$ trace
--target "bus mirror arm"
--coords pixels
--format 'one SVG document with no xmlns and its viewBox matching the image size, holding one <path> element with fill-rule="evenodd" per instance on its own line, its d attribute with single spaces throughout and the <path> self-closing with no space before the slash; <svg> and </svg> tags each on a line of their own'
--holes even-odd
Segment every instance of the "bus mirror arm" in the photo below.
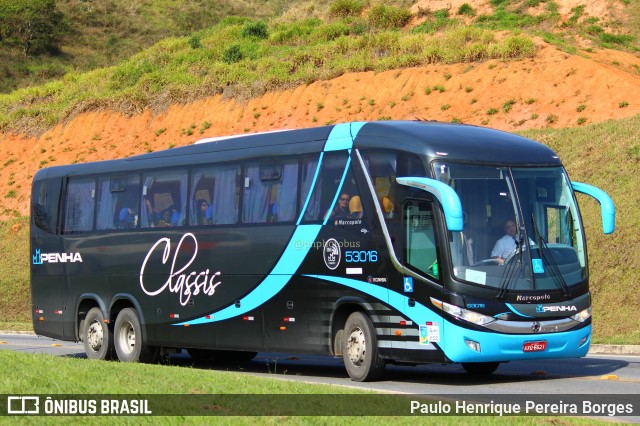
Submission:
<svg viewBox="0 0 640 426">
<path fill-rule="evenodd" d="M 610 234 L 614 232 L 615 228 L 615 206 L 610 196 L 599 188 L 584 183 L 576 182 L 571 182 L 574 191 L 585 194 L 594 198 L 600 203 L 603 229 L 604 234 Z"/>
<path fill-rule="evenodd" d="M 436 197 L 442 206 L 448 231 L 463 231 L 463 214 L 460 200 L 456 192 L 449 186 L 439 181 L 433 179 L 422 177 L 397 177 L 396 182 L 403 185 L 423 190 L 432 194 Z"/>
</svg>

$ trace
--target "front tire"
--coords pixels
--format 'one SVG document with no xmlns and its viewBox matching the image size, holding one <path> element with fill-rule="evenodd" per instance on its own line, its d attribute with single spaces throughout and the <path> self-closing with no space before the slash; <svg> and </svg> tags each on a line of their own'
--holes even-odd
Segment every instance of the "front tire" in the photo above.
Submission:
<svg viewBox="0 0 640 426">
<path fill-rule="evenodd" d="M 118 359 L 122 362 L 142 362 L 146 363 L 155 362 L 159 356 L 159 348 L 149 346 L 144 343 L 142 335 L 142 329 L 137 312 L 131 308 L 124 308 L 117 316 L 114 329 L 114 343 L 115 349 Z"/>
<path fill-rule="evenodd" d="M 94 307 L 86 315 L 83 323 L 82 338 L 84 349 L 86 354 L 89 359 L 110 360 L 114 358 L 114 349 L 113 336 L 106 323 L 101 309 Z"/>
<path fill-rule="evenodd" d="M 354 312 L 348 318 L 345 324 L 343 346 L 343 360 L 347 371 L 352 380 L 360 382 L 379 379 L 383 374 L 385 367 L 385 361 L 379 356 L 377 344 L 377 340 L 374 327 L 369 317 L 360 312 Z"/>
</svg>

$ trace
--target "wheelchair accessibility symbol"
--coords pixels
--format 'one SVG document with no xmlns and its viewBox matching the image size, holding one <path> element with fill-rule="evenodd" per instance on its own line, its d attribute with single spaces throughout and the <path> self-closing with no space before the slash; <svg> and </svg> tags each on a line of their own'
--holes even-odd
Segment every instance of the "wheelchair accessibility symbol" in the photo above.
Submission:
<svg viewBox="0 0 640 426">
<path fill-rule="evenodd" d="M 413 278 L 411 277 L 404 277 L 404 292 L 413 292 Z"/>
<path fill-rule="evenodd" d="M 541 259 L 532 259 L 533 272 L 537 274 L 542 274 L 545 272 L 543 263 Z"/>
</svg>

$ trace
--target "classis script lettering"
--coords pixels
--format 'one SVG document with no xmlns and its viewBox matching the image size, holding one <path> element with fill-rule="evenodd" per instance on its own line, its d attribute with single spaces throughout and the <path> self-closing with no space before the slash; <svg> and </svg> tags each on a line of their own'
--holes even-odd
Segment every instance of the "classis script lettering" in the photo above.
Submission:
<svg viewBox="0 0 640 426">
<path fill-rule="evenodd" d="M 186 306 L 190 298 L 197 295 L 201 292 L 205 295 L 210 296 L 214 295 L 216 287 L 221 284 L 220 278 L 221 272 L 211 273 L 209 269 L 200 272 L 187 270 L 198 255 L 198 245 L 197 240 L 194 235 L 190 233 L 185 233 L 178 243 L 172 256 L 170 273 L 163 285 L 156 289 L 150 289 L 145 286 L 144 277 L 145 272 L 149 259 L 156 250 L 163 250 L 162 255 L 162 265 L 166 265 L 171 257 L 171 242 L 169 238 L 164 237 L 157 241 L 151 248 L 147 254 L 142 264 L 139 277 L 142 290 L 149 296 L 155 296 L 161 293 L 167 289 L 171 292 L 178 294 L 181 306 Z M 185 251 L 191 248 L 193 246 L 193 252 L 187 262 L 183 265 L 177 264 L 181 251 Z"/>
</svg>

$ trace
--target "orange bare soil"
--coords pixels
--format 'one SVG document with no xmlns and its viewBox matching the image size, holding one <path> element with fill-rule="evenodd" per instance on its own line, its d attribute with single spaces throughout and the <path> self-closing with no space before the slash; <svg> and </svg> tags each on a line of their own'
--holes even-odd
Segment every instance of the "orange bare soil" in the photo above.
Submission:
<svg viewBox="0 0 640 426">
<path fill-rule="evenodd" d="M 539 41 L 535 58 L 505 62 L 493 60 L 487 62 L 428 66 L 377 73 L 369 72 L 347 74 L 329 81 L 322 81 L 288 90 L 270 93 L 241 103 L 215 96 L 188 104 L 171 106 L 167 111 L 155 115 L 149 110 L 140 115 L 126 116 L 107 110 L 85 113 L 53 128 L 38 137 L 0 133 L 0 215 L 5 217 L 13 213 L 28 214 L 30 181 L 40 167 L 123 157 L 193 143 L 199 138 L 289 128 L 300 128 L 341 122 L 386 119 L 413 119 L 455 121 L 512 131 L 530 128 L 576 126 L 632 116 L 640 113 L 640 57 L 619 51 L 599 50 L 572 55 Z M 442 92 L 433 86 L 445 88 Z"/>
</svg>

